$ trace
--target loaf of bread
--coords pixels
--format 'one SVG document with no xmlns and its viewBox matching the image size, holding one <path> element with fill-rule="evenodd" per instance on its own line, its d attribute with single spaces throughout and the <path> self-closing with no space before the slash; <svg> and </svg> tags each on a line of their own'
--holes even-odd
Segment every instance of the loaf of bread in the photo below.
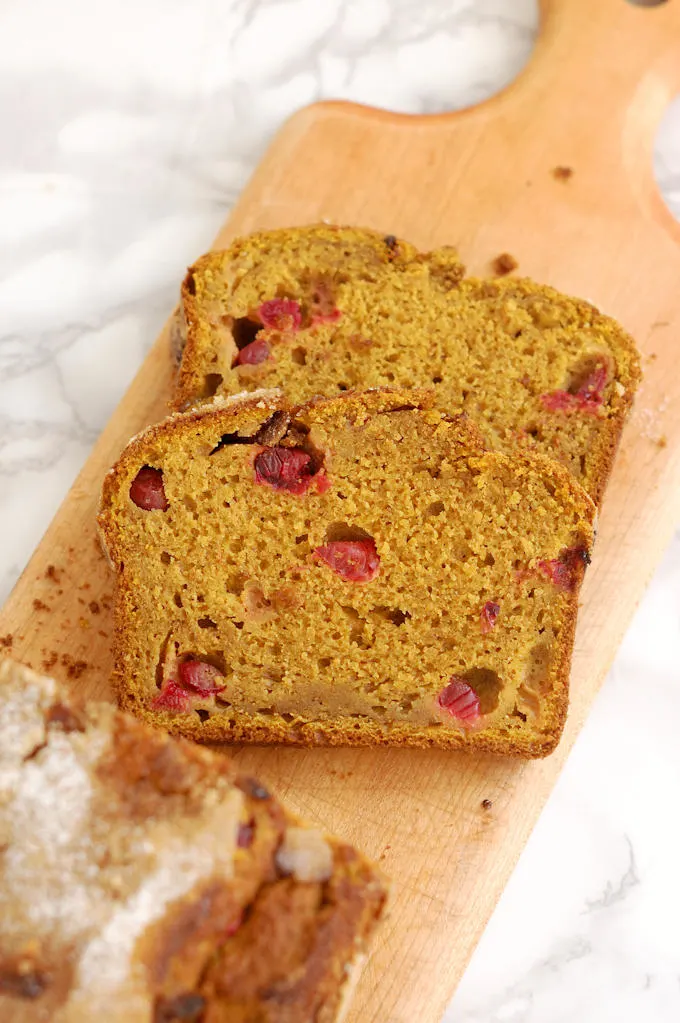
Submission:
<svg viewBox="0 0 680 1023">
<path fill-rule="evenodd" d="M 535 449 L 563 463 L 599 503 L 640 375 L 639 358 L 632 340 L 614 320 L 599 313 L 592 305 L 524 279 L 462 280 L 463 269 L 451 248 L 422 254 L 403 241 L 370 232 L 322 225 L 265 232 L 238 240 L 228 250 L 205 255 L 189 270 L 182 289 L 178 352 L 181 356 L 174 405 L 179 410 L 208 397 L 277 386 L 295 403 L 349 389 L 394 386 L 434 387 L 439 407 L 449 412 L 464 410 L 476 421 L 490 447 L 506 451 L 518 446 Z"/>
<path fill-rule="evenodd" d="M 170 417 L 133 440 L 105 479 L 99 521 L 104 543 L 117 576 L 115 670 L 121 704 L 154 724 L 196 739 L 309 744 L 382 744 L 474 749 L 524 756 L 544 756 L 557 744 L 566 712 L 569 668 L 580 584 L 592 543 L 593 502 L 567 470 L 541 455 L 485 452 L 479 432 L 465 417 L 453 417 L 433 406 L 431 394 L 409 390 L 349 394 L 294 407 L 272 391 L 210 403 Z"/>
<path fill-rule="evenodd" d="M 354 850 L 291 817 L 261 783 L 241 775 L 229 759 L 152 729 L 106 704 L 85 706 L 73 700 L 52 680 L 5 660 L 0 670 L 0 1020 L 13 1023 L 321 1023 L 335 1022 L 350 972 L 381 912 L 386 890 L 376 871 Z"/>
</svg>

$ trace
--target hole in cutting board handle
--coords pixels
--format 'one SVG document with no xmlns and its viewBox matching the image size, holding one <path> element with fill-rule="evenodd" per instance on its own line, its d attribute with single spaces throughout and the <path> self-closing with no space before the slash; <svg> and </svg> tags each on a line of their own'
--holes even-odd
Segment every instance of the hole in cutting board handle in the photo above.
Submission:
<svg viewBox="0 0 680 1023">
<path fill-rule="evenodd" d="M 680 149 L 677 144 L 680 139 L 680 95 L 676 95 L 668 106 L 659 124 L 654 144 L 654 175 L 657 187 L 666 206 L 676 221 L 680 221 L 680 190 L 677 185 L 680 180 Z"/>
<path fill-rule="evenodd" d="M 668 2 L 668 0 L 626 0 L 633 5 L 642 7 L 646 7 L 650 8 L 662 5 Z"/>
</svg>

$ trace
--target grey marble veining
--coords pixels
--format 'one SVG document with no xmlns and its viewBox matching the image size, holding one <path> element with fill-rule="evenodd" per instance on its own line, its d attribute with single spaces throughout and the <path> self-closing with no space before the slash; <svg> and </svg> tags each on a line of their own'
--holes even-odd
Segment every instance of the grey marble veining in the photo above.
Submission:
<svg viewBox="0 0 680 1023">
<path fill-rule="evenodd" d="M 0 598 L 6 596 L 171 308 L 184 267 L 209 244 L 281 120 L 300 106 L 321 98 L 340 97 L 410 113 L 449 111 L 481 100 L 511 81 L 529 57 L 537 29 L 536 4 L 528 0 L 141 0 L 137 3 L 97 4 L 89 0 L 7 0 L 0 14 L 0 418 Z M 638 1023 L 640 1019 L 674 1023 L 680 1016 L 680 957 L 677 798 L 680 782 L 680 538 L 670 547 L 621 649 L 608 681 L 447 1013 L 446 1023 Z M 680 99 L 660 128 L 655 163 L 657 178 L 671 209 L 680 217 Z"/>
</svg>

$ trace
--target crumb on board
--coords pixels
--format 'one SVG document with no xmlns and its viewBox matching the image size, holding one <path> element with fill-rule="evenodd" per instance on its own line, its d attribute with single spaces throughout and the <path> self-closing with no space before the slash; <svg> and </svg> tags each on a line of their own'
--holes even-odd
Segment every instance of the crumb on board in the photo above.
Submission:
<svg viewBox="0 0 680 1023">
<path fill-rule="evenodd" d="M 487 798 L 485 798 L 481 803 L 481 807 L 485 810 L 489 810 L 491 809 L 493 804 L 491 800 Z"/>
<path fill-rule="evenodd" d="M 58 654 L 53 650 L 42 662 L 42 667 L 44 671 L 48 672 L 54 667 L 58 660 Z"/>
<path fill-rule="evenodd" d="M 38 598 L 34 598 L 32 602 L 33 609 L 37 612 L 42 611 L 51 611 L 51 608 L 41 600 Z"/>
<path fill-rule="evenodd" d="M 91 627 L 91 624 L 89 620 L 83 617 L 80 617 L 79 622 L 80 627 L 84 629 L 87 629 Z"/>
<path fill-rule="evenodd" d="M 0 636 L 0 648 L 7 649 L 11 649 L 13 645 L 13 634 L 9 633 L 4 636 Z"/>
<path fill-rule="evenodd" d="M 651 362 L 656 360 L 657 358 L 657 353 L 653 352 L 652 352 L 648 354 L 647 359 L 647 360 Z"/>
<path fill-rule="evenodd" d="M 574 171 L 572 167 L 564 165 L 557 165 L 552 170 L 552 176 L 559 181 L 565 182 L 571 179 L 574 173 Z"/>
<path fill-rule="evenodd" d="M 655 443 L 658 448 L 663 449 L 667 447 L 668 443 L 667 437 L 664 434 L 656 439 Z"/>
<path fill-rule="evenodd" d="M 98 630 L 98 635 L 104 638 L 108 638 L 108 633 L 103 630 L 99 629 L 101 630 Z"/>
<path fill-rule="evenodd" d="M 500 254 L 492 261 L 491 265 L 494 273 L 498 276 L 503 276 L 508 274 L 515 270 L 519 265 L 518 261 L 510 254 L 506 252 Z"/>
<path fill-rule="evenodd" d="M 85 671 L 87 671 L 90 667 L 86 661 L 73 659 L 67 654 L 63 654 L 61 658 L 61 664 L 66 670 L 67 674 L 70 679 L 79 679 Z"/>
<path fill-rule="evenodd" d="M 90 611 L 94 615 L 98 615 L 100 612 L 100 604 L 95 600 L 91 600 L 88 606 Z"/>
<path fill-rule="evenodd" d="M 57 569 L 54 564 L 49 564 L 45 572 L 45 578 L 57 584 L 61 581 L 60 570 Z"/>
</svg>

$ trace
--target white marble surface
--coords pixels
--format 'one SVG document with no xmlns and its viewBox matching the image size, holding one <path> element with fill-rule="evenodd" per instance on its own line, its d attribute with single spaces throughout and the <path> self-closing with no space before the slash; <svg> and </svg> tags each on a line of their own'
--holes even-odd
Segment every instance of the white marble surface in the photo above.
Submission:
<svg viewBox="0 0 680 1023">
<path fill-rule="evenodd" d="M 83 0 L 4 0 L 0 10 L 0 531 L 0 597 L 8 592 L 172 305 L 184 266 L 210 242 L 277 125 L 296 107 L 322 97 L 349 98 L 414 113 L 458 108 L 489 95 L 514 76 L 531 51 L 538 16 L 532 0 L 122 0 L 114 4 Z M 675 1023 L 680 1017 L 680 877 L 678 870 L 680 756 L 680 536 L 670 548 L 626 638 L 603 692 L 446 1016 L 447 1023 L 639 1023 Z M 680 106 L 676 105 L 661 131 L 656 159 L 661 188 L 680 216 Z"/>
</svg>

